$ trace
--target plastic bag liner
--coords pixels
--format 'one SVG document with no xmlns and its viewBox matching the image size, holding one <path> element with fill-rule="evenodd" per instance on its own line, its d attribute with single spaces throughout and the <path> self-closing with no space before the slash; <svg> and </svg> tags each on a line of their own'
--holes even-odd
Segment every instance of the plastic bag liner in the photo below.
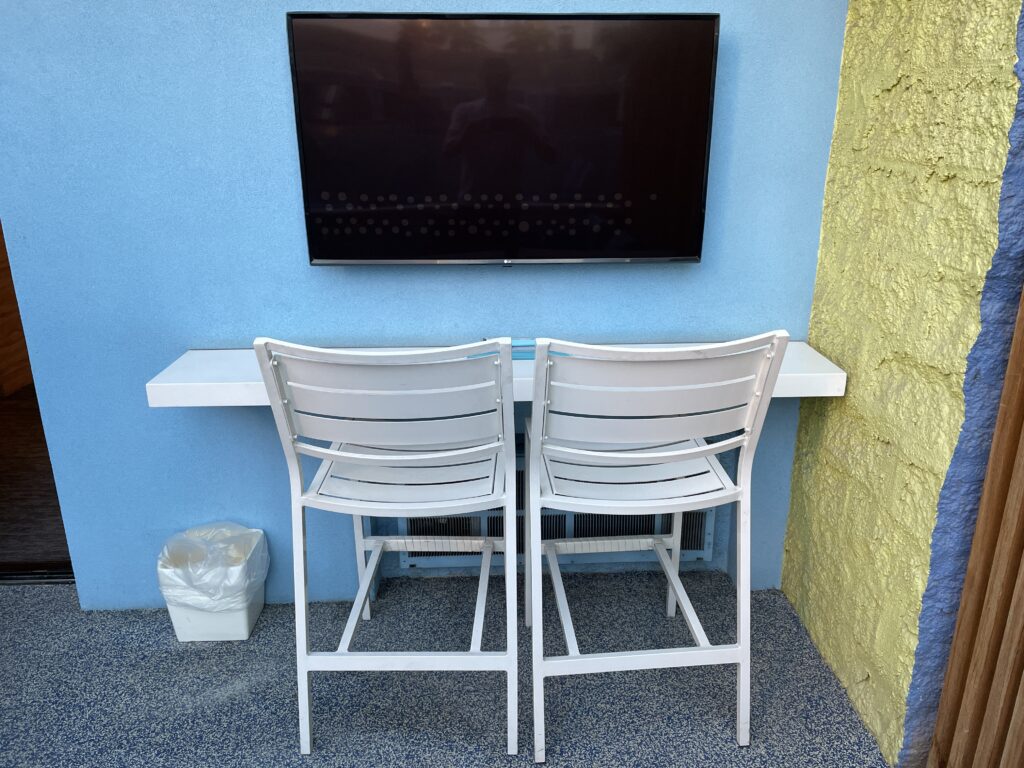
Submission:
<svg viewBox="0 0 1024 768">
<path fill-rule="evenodd" d="M 168 604 L 215 612 L 244 609 L 263 584 L 269 568 L 269 554 L 263 531 L 225 521 L 196 527 L 174 535 L 166 543 L 158 559 L 157 572 L 160 589 Z"/>
</svg>

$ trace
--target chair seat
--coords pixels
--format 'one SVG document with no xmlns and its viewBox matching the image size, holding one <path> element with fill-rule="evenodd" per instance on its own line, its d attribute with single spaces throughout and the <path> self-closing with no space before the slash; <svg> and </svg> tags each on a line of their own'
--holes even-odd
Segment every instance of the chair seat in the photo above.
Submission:
<svg viewBox="0 0 1024 768">
<path fill-rule="evenodd" d="M 614 506 L 617 510 L 633 502 L 642 507 L 683 504 L 691 508 L 701 508 L 735 500 L 738 489 L 714 455 L 663 463 L 646 463 L 639 457 L 636 464 L 620 466 L 593 465 L 549 456 L 544 457 L 544 470 L 541 474 L 541 497 L 546 503 L 562 501 L 576 506 L 591 504 L 598 507 Z M 701 443 L 687 440 L 666 445 L 632 450 L 666 452 L 697 447 Z M 620 447 L 617 452 L 628 452 Z"/>
<path fill-rule="evenodd" d="M 426 466 L 412 466 L 351 463 L 341 460 L 325 460 L 303 498 L 314 507 L 318 502 L 329 507 L 340 505 L 380 515 L 417 516 L 417 507 L 424 514 L 441 514 L 453 507 L 464 507 L 468 504 L 479 509 L 486 509 L 488 504 L 500 505 L 504 492 L 505 478 L 497 455 L 481 459 Z M 343 446 L 342 450 L 379 454 L 380 450 Z"/>
</svg>

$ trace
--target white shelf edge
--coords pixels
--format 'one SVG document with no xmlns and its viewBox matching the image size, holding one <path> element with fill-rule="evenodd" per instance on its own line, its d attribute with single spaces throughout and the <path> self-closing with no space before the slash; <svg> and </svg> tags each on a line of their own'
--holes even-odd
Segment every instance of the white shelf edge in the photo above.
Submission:
<svg viewBox="0 0 1024 768">
<path fill-rule="evenodd" d="M 269 404 L 253 349 L 188 350 L 146 384 L 147 399 L 150 407 L 228 407 L 265 406 Z M 793 341 L 789 345 L 774 393 L 774 398 L 841 397 L 845 394 L 847 374 L 805 342 Z M 514 391 L 517 402 L 528 402 L 532 395 L 532 360 L 516 360 L 514 364 Z"/>
</svg>

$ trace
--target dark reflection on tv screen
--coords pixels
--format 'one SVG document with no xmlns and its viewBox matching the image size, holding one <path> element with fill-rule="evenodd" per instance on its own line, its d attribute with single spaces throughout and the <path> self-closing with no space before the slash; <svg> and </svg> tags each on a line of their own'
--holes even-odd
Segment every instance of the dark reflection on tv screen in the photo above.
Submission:
<svg viewBox="0 0 1024 768">
<path fill-rule="evenodd" d="M 289 19 L 307 230 L 311 260 L 318 262 L 436 260 L 700 259 L 718 20 L 716 16 L 641 18 L 369 18 L 292 15 Z"/>
</svg>

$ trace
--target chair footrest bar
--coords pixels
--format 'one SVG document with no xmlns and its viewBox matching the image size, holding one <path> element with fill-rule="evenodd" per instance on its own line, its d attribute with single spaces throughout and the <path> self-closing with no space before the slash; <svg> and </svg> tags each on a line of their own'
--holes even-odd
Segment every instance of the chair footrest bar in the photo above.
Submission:
<svg viewBox="0 0 1024 768">
<path fill-rule="evenodd" d="M 738 644 L 716 646 L 587 654 L 576 656 L 545 657 L 540 665 L 541 674 L 545 677 L 608 672 L 740 663 L 740 650 Z"/>
<path fill-rule="evenodd" d="M 488 586 L 489 582 L 491 557 L 493 549 L 489 542 L 483 549 L 473 627 L 471 638 L 471 652 L 479 652 L 481 647 Z"/>
<path fill-rule="evenodd" d="M 382 545 L 377 541 L 370 547 L 371 555 L 361 578 L 357 592 L 345 627 L 338 648 L 339 652 L 348 651 L 365 603 L 368 599 L 370 590 L 380 563 L 383 551 Z"/>
<path fill-rule="evenodd" d="M 669 585 L 682 612 L 691 635 L 699 647 L 710 647 L 710 643 L 696 613 L 694 608 L 683 586 L 678 573 L 664 545 L 660 542 L 655 544 L 654 549 L 656 554 L 668 580 Z"/>
<path fill-rule="evenodd" d="M 497 538 L 473 536 L 461 537 L 426 537 L 404 536 L 365 536 L 364 541 L 364 548 L 368 550 L 376 543 L 380 543 L 387 552 L 431 552 L 478 553 L 482 552 L 486 546 L 490 546 L 494 552 L 505 552 L 505 538 Z"/>
<path fill-rule="evenodd" d="M 554 590 L 557 608 L 562 626 L 569 655 L 579 657 L 580 653 L 570 613 L 557 559 L 557 554 L 554 548 L 550 546 L 545 546 L 544 551 L 547 558 L 550 576 Z"/>
<path fill-rule="evenodd" d="M 657 542 L 671 544 L 671 534 L 662 536 L 634 536 L 594 537 L 574 539 L 553 539 L 544 541 L 545 548 L 552 547 L 558 555 L 575 554 L 618 552 L 647 551 L 652 550 Z"/>
<path fill-rule="evenodd" d="M 358 652 L 312 652 L 305 657 L 305 670 L 310 671 L 506 671 L 515 658 L 504 651 L 471 653 L 461 652 L 388 653 Z"/>
</svg>

